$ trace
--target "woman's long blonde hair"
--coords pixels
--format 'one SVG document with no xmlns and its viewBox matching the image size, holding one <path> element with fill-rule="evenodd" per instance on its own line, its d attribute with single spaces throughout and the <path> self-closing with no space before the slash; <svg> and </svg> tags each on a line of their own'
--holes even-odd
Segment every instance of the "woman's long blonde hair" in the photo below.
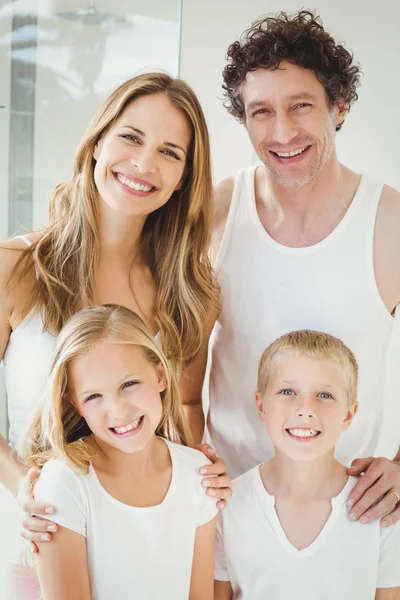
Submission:
<svg viewBox="0 0 400 600">
<path fill-rule="evenodd" d="M 93 447 L 80 438 L 91 433 L 89 428 L 68 397 L 71 393 L 68 383 L 68 370 L 71 363 L 78 356 L 89 351 L 99 342 L 134 345 L 140 348 L 146 360 L 155 366 L 162 364 L 166 378 L 166 389 L 160 393 L 162 404 L 162 417 L 155 433 L 169 440 L 189 446 L 193 445 L 190 431 L 186 422 L 180 400 L 178 386 L 174 369 L 159 346 L 152 337 L 140 317 L 127 308 L 114 305 L 106 305 L 83 310 L 73 316 L 65 325 L 59 334 L 54 352 L 47 392 L 37 408 L 33 419 L 21 442 L 19 449 L 20 454 L 29 465 L 41 466 L 50 459 L 62 457 L 74 468 L 87 470 L 94 455 Z"/>
<path fill-rule="evenodd" d="M 32 268 L 32 257 L 37 271 L 36 282 L 26 301 L 23 314 L 41 312 L 45 330 L 57 334 L 68 319 L 77 312 L 95 303 L 94 275 L 99 258 L 98 193 L 94 180 L 94 150 L 97 143 L 120 116 L 130 102 L 142 96 L 162 93 L 184 114 L 191 126 L 192 136 L 182 187 L 175 191 L 167 203 L 148 216 L 142 233 L 140 255 L 150 269 L 156 289 L 155 318 L 161 334 L 163 347 L 167 356 L 176 360 L 178 370 L 187 365 L 198 352 L 202 343 L 204 323 L 210 309 L 220 310 L 218 290 L 212 274 L 208 256 L 211 226 L 212 179 L 208 131 L 202 109 L 192 89 L 184 82 L 161 73 L 151 73 L 137 76 L 120 86 L 107 100 L 94 119 L 77 150 L 74 173 L 70 181 L 57 186 L 51 199 L 49 222 L 39 240 L 25 250 L 11 276 L 9 283 L 11 294 Z"/>
</svg>

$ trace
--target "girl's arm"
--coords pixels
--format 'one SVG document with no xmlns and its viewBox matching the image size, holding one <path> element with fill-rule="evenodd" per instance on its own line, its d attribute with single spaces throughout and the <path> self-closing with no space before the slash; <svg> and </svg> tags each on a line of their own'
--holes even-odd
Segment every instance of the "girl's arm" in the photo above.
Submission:
<svg viewBox="0 0 400 600">
<path fill-rule="evenodd" d="M 380 588 L 376 590 L 375 600 L 400 600 L 400 587 L 397 587 L 393 588 Z"/>
<path fill-rule="evenodd" d="M 212 520 L 198 527 L 196 531 L 192 570 L 189 600 L 214 600 L 214 546 L 216 522 L 216 516 Z"/>
<path fill-rule="evenodd" d="M 226 581 L 219 581 L 215 580 L 214 585 L 214 600 L 232 600 L 233 595 L 233 591 L 230 582 Z"/>
<path fill-rule="evenodd" d="M 69 529 L 59 526 L 59 530 L 51 545 L 42 545 L 39 554 L 35 555 L 35 562 L 43 600 L 91 600 L 89 576 L 87 561 L 86 540 L 84 536 Z"/>
</svg>

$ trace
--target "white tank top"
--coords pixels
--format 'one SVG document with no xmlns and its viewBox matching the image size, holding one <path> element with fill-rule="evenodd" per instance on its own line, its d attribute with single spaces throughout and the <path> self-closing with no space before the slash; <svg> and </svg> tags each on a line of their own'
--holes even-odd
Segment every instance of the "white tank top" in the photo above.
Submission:
<svg viewBox="0 0 400 600">
<path fill-rule="evenodd" d="M 9 440 L 12 445 L 16 444 L 27 426 L 37 404 L 45 390 L 50 370 L 52 356 L 55 345 L 56 337 L 47 332 L 43 332 L 43 323 L 40 315 L 29 314 L 12 332 L 3 358 L 4 366 L 10 428 L 9 433 Z M 29 239 L 24 236 L 19 236 L 28 246 L 32 246 Z"/>
<path fill-rule="evenodd" d="M 273 456 L 273 447 L 264 426 L 259 422 L 254 401 L 259 360 L 264 349 L 279 336 L 292 330 L 308 328 L 327 332 L 342 339 L 354 353 L 359 365 L 359 411 L 349 430 L 341 436 L 337 445 L 336 458 L 348 465 L 354 458 L 378 454 L 394 458 L 400 445 L 399 423 L 400 407 L 398 393 L 384 393 L 384 383 L 394 385 L 394 378 L 387 375 L 390 354 L 392 350 L 400 362 L 400 336 L 392 336 L 396 323 L 384 305 L 376 285 L 373 266 L 373 238 L 376 213 L 383 186 L 364 176 L 346 214 L 332 233 L 316 245 L 300 248 L 286 247 L 273 240 L 262 226 L 256 209 L 254 187 L 255 166 L 241 171 L 237 174 L 230 210 L 215 267 L 215 274 L 221 289 L 222 310 L 211 337 L 211 364 L 209 408 L 206 433 L 219 454 L 226 460 L 229 473 L 235 477 Z"/>
</svg>

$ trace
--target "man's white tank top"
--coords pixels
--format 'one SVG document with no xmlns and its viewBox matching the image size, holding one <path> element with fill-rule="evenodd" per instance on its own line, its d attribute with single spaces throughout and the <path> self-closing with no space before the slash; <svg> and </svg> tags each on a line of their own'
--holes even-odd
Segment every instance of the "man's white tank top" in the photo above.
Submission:
<svg viewBox="0 0 400 600">
<path fill-rule="evenodd" d="M 255 167 L 240 171 L 236 178 L 230 210 L 215 267 L 215 275 L 221 288 L 222 310 L 211 337 L 211 367 L 206 438 L 210 438 L 219 455 L 226 460 L 229 473 L 235 477 L 273 456 L 273 447 L 264 426 L 259 422 L 254 401 L 259 360 L 265 348 L 277 338 L 288 331 L 307 328 L 327 332 L 343 340 L 353 352 L 359 364 L 359 411 L 349 430 L 341 436 L 337 444 L 336 458 L 347 465 L 355 458 L 378 454 L 393 458 L 397 453 L 400 443 L 399 425 L 400 409 L 399 396 L 395 387 L 394 363 L 400 364 L 400 335 L 394 335 L 395 326 L 399 330 L 400 320 L 391 316 L 384 305 L 376 285 L 373 266 L 373 241 L 375 218 L 383 186 L 366 176 L 362 177 L 359 187 L 347 212 L 333 232 L 320 242 L 312 246 L 299 248 L 286 247 L 273 240 L 262 226 L 256 209 L 254 187 Z"/>
<path fill-rule="evenodd" d="M 50 370 L 53 351 L 55 346 L 56 337 L 47 332 L 43 332 L 43 322 L 41 316 L 29 314 L 12 332 L 3 358 L 7 396 L 9 422 L 10 426 L 9 433 L 9 440 L 13 446 L 17 443 L 28 424 L 36 406 L 44 393 Z M 30 247 L 30 240 L 24 236 L 18 236 Z"/>
</svg>

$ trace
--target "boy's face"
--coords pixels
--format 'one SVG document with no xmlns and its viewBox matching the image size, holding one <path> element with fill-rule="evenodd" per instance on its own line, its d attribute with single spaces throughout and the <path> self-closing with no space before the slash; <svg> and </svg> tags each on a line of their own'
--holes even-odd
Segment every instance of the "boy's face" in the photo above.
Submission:
<svg viewBox="0 0 400 600">
<path fill-rule="evenodd" d="M 348 399 L 341 371 L 333 361 L 312 359 L 304 355 L 292 355 L 288 353 L 276 356 L 265 394 L 256 393 L 256 401 L 259 418 L 265 425 L 276 450 L 294 460 L 313 460 L 333 451 L 340 434 L 348 428 L 357 410 L 358 404 L 348 407 Z"/>
</svg>

